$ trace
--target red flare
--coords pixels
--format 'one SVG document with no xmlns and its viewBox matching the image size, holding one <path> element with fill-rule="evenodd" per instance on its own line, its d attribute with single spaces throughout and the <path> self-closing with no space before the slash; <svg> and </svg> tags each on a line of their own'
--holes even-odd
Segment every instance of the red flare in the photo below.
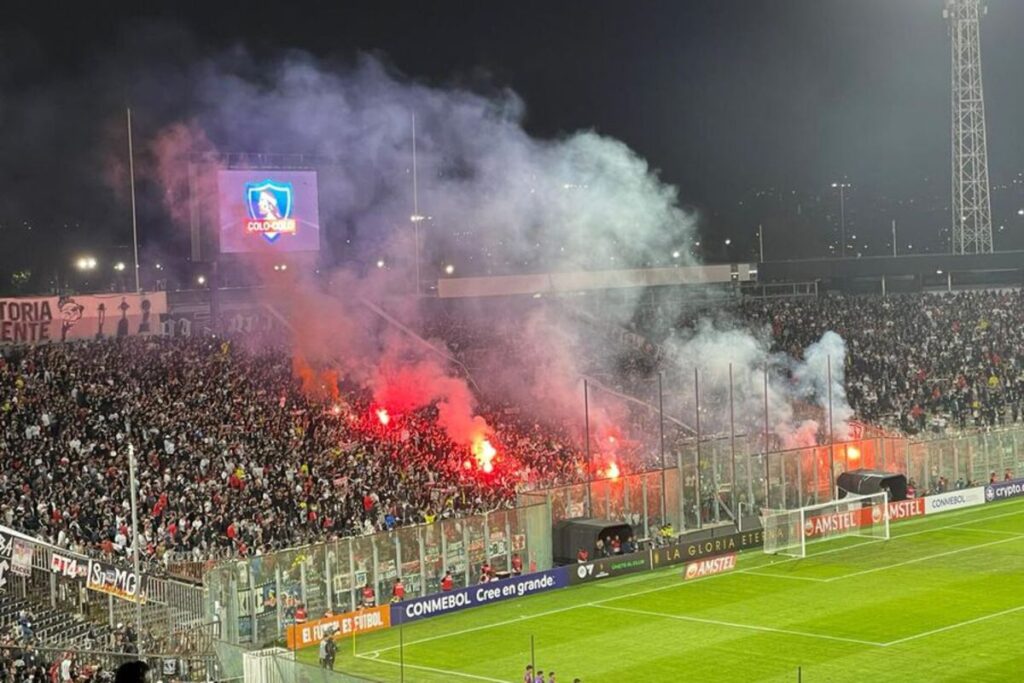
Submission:
<svg viewBox="0 0 1024 683">
<path fill-rule="evenodd" d="M 385 408 L 380 408 L 375 411 L 377 417 L 382 426 L 387 426 L 390 421 L 390 416 L 388 412 Z"/>
<path fill-rule="evenodd" d="M 620 471 L 618 466 L 616 462 L 611 462 L 608 466 L 605 472 L 606 476 L 612 479 L 617 479 L 620 475 Z"/>
<path fill-rule="evenodd" d="M 478 468 L 486 473 L 491 473 L 494 467 L 493 462 L 497 454 L 496 450 L 489 440 L 481 436 L 478 436 L 474 438 L 471 448 L 471 451 L 477 463 Z"/>
</svg>

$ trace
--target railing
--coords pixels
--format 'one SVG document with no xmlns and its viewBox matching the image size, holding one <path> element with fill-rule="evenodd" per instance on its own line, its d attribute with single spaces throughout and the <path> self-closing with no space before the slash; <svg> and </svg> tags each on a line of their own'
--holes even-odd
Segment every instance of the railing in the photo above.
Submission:
<svg viewBox="0 0 1024 683">
<path fill-rule="evenodd" d="M 153 680 L 198 681 L 222 681 L 221 668 L 216 655 L 145 654 L 141 658 L 134 654 L 107 652 L 102 651 L 53 648 L 36 648 L 36 653 L 46 664 L 59 663 L 69 655 L 73 660 L 75 669 L 79 671 L 86 670 L 113 672 L 124 663 L 141 659 L 149 665 L 154 674 Z"/>
<path fill-rule="evenodd" d="M 831 500 L 835 492 L 833 483 L 840 473 L 854 469 L 878 469 L 905 474 L 918 495 L 985 483 L 994 475 L 997 479 L 1024 474 L 1024 425 L 1008 428 L 942 436 L 919 441 L 870 431 L 870 436 L 845 442 L 761 453 L 745 448 L 746 439 L 714 438 L 688 441 L 671 455 L 669 468 L 590 482 L 520 493 L 517 501 L 522 505 L 550 504 L 553 523 L 572 517 L 590 516 L 631 523 L 638 536 L 648 537 L 662 524 L 671 524 L 677 532 L 742 521 L 762 508 L 791 508 Z"/>
<path fill-rule="evenodd" d="M 516 555 L 525 568 L 546 569 L 552 567 L 551 520 L 547 505 L 535 505 L 399 528 L 387 532 L 321 543 L 222 563 L 207 572 L 204 578 L 210 614 L 223 624 L 223 638 L 229 642 L 265 643 L 280 637 L 301 604 L 309 618 L 317 618 L 327 611 L 344 612 L 357 608 L 362 588 L 369 583 L 380 602 L 389 598 L 394 580 L 401 577 L 409 598 L 437 591 L 445 572 L 452 572 L 455 586 L 472 585 L 481 565 L 488 561 L 496 571 L 509 570 Z"/>
<path fill-rule="evenodd" d="M 112 626 L 118 623 L 136 623 L 138 616 L 136 603 L 92 590 L 81 590 L 87 584 L 86 575 L 90 560 L 87 556 L 58 547 L 6 527 L 0 527 L 0 535 L 11 541 L 25 542 L 31 549 L 31 569 L 28 576 L 18 576 L 9 571 L 6 577 L 9 590 L 16 595 L 29 598 L 38 604 L 61 610 Z M 142 623 L 156 641 L 167 644 L 173 642 L 178 633 L 191 629 L 210 620 L 207 610 L 208 603 L 203 587 L 160 576 L 144 575 L 143 583 L 146 601 L 142 608 Z"/>
</svg>

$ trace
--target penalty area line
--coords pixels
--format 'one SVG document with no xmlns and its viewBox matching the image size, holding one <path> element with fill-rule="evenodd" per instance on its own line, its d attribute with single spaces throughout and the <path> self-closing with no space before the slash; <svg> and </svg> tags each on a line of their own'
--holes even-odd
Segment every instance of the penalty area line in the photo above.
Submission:
<svg viewBox="0 0 1024 683">
<path fill-rule="evenodd" d="M 1021 536 L 1012 536 L 994 541 L 968 546 L 940 553 L 919 557 L 896 563 L 872 568 L 828 578 L 824 582 L 832 582 L 837 581 L 905 566 L 943 557 L 945 557 L 988 547 L 1021 540 Z"/>
<path fill-rule="evenodd" d="M 927 637 L 984 621 L 1024 610 L 1024 604 L 1013 608 L 956 623 L 892 641 L 882 644 L 885 647 L 896 645 Z"/>
<path fill-rule="evenodd" d="M 379 664 L 386 664 L 397 667 L 402 667 L 453 676 L 496 683 L 507 683 L 504 679 L 500 679 L 472 674 L 462 672 L 407 663 L 396 662 L 385 658 L 376 658 L 361 654 L 357 654 L 356 657 Z"/>
<path fill-rule="evenodd" d="M 764 632 L 826 640 L 878 647 L 883 647 L 887 644 L 873 641 L 800 631 L 711 619 L 628 608 L 615 607 L 604 605 L 589 605 L 597 608 L 682 621 Z"/>
</svg>

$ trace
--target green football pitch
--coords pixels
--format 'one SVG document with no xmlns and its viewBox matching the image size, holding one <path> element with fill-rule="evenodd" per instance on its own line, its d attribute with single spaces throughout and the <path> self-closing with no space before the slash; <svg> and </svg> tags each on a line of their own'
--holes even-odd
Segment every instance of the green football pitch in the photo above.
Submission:
<svg viewBox="0 0 1024 683">
<path fill-rule="evenodd" d="M 805 559 L 789 559 L 751 551 L 741 554 L 734 572 L 683 582 L 682 566 L 585 585 L 412 623 L 400 635 L 398 628 L 361 636 L 355 641 L 340 641 L 336 668 L 374 680 L 391 681 L 404 681 L 521 681 L 524 667 L 531 661 L 531 637 L 537 669 L 556 672 L 559 682 L 686 681 L 868 681 L 1024 681 L 1024 501 L 1014 501 L 894 523 L 888 542 L 848 537 L 811 545 Z M 316 664 L 316 647 L 299 653 L 299 658 Z"/>
</svg>

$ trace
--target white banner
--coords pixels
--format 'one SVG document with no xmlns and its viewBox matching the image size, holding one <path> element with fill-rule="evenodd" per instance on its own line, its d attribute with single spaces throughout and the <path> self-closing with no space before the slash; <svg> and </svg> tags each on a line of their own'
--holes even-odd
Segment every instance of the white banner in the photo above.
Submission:
<svg viewBox="0 0 1024 683">
<path fill-rule="evenodd" d="M 167 299 L 165 291 L 147 294 L 121 294 L 26 298 L 0 298 L 0 344 L 13 343 L 43 343 L 53 341 L 96 339 L 130 336 L 142 334 L 159 334 L 161 330 L 160 317 L 167 313 Z"/>
<path fill-rule="evenodd" d="M 27 577 L 31 575 L 32 565 L 32 546 L 28 543 L 20 539 L 13 539 L 12 556 L 10 569 L 13 574 Z"/>
<path fill-rule="evenodd" d="M 932 514 L 985 504 L 985 487 L 974 487 L 925 497 L 925 514 Z"/>
</svg>

